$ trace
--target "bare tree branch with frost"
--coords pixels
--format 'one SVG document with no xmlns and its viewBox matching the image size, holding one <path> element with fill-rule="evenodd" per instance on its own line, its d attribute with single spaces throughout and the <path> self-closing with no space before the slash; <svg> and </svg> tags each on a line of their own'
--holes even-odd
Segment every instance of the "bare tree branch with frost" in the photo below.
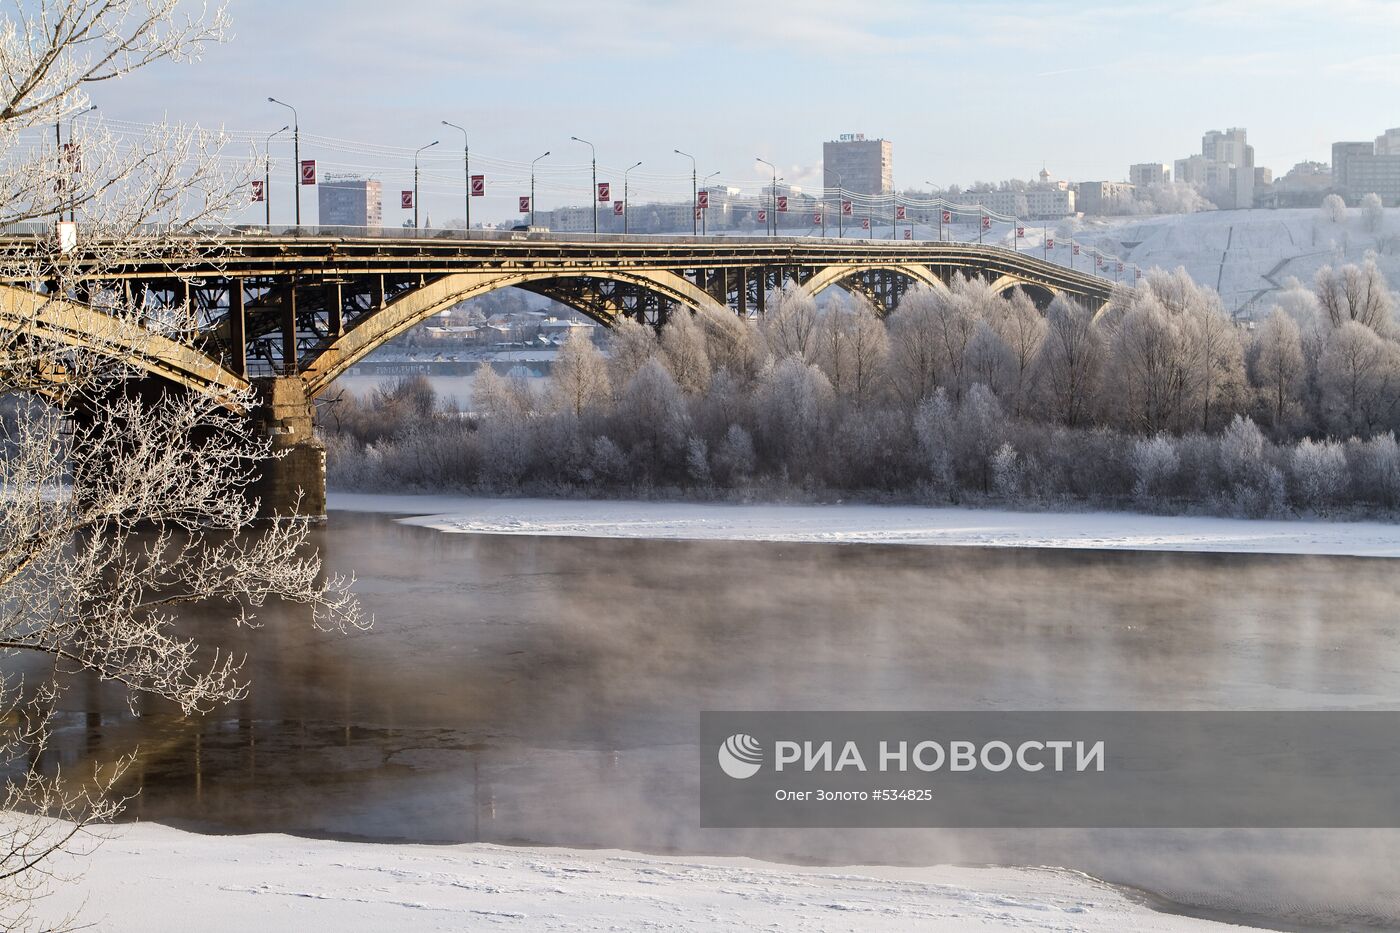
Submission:
<svg viewBox="0 0 1400 933">
<path fill-rule="evenodd" d="M 201 602 L 228 606 L 229 625 L 255 625 L 258 609 L 276 600 L 303 604 L 321 627 L 338 628 L 364 624 L 347 580 L 325 576 L 318 556 L 306 549 L 306 525 L 288 520 L 261 524 L 246 489 L 269 449 L 240 414 L 256 401 L 247 393 L 203 394 L 160 382 L 138 366 L 159 340 L 193 341 L 201 322 L 186 302 L 153 309 L 122 285 L 116 271 L 135 260 L 163 262 L 176 271 L 189 257 L 191 230 L 220 222 L 244 189 L 247 167 L 224 157 L 220 134 L 170 124 L 140 134 L 114 133 L 86 117 L 90 87 L 158 62 L 193 60 L 227 32 L 226 14 L 175 0 L 18 0 L 0 12 L 0 228 L 39 234 L 0 245 L 0 414 L 0 756 L 4 771 L 3 812 L 0 816 L 0 926 L 7 930 L 36 928 L 32 906 L 49 880 L 48 857 L 121 810 L 129 757 L 96 766 L 91 773 L 67 774 L 49 762 L 52 716 L 74 674 L 93 675 L 125 687 L 129 697 L 158 696 L 192 714 L 245 695 L 240 659 L 205 650 L 175 625 L 182 608 Z M 103 312 L 110 346 L 125 348 L 125 359 L 61 343 L 37 322 L 75 303 Z M 62 252 L 50 225 L 64 213 L 77 217 L 81 231 L 78 248 Z M 70 143 L 60 148 L 51 130 L 66 121 Z"/>
</svg>

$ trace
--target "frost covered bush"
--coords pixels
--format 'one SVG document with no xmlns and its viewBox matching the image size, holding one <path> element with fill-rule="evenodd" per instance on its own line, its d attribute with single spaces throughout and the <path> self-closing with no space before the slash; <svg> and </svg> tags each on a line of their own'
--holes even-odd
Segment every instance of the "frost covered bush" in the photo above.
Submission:
<svg viewBox="0 0 1400 933">
<path fill-rule="evenodd" d="M 1348 466 L 1343 445 L 1339 442 L 1325 439 L 1317 443 L 1305 437 L 1293 450 L 1290 467 L 1296 501 L 1302 506 L 1315 509 L 1322 509 L 1335 504 L 1348 485 L 1349 477 Z"/>
<path fill-rule="evenodd" d="M 1160 497 L 1165 487 L 1174 476 L 1180 464 L 1180 459 L 1171 439 L 1161 433 L 1151 438 L 1144 438 L 1134 441 L 1130 461 L 1134 477 L 1133 495 L 1141 505 L 1150 506 Z"/>
<path fill-rule="evenodd" d="M 1220 493 L 1221 500 L 1231 514 L 1253 517 L 1271 516 L 1282 512 L 1285 504 L 1285 488 L 1281 471 L 1266 458 L 1265 451 L 1268 443 L 1255 423 L 1246 417 L 1236 416 L 1219 440 L 1219 459 L 1226 486 Z"/>
</svg>

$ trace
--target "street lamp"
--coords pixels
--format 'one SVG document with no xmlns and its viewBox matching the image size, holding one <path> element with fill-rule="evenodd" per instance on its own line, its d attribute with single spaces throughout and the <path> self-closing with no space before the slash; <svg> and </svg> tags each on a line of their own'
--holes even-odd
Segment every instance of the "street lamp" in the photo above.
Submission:
<svg viewBox="0 0 1400 933">
<path fill-rule="evenodd" d="M 589 146 L 592 154 L 591 164 L 592 168 L 592 185 L 590 193 L 590 197 L 593 207 L 593 234 L 598 234 L 598 210 L 596 156 L 596 149 L 593 143 L 575 136 L 570 136 L 571 140 L 579 142 Z M 532 213 L 533 211 L 533 200 L 532 202 Z"/>
<path fill-rule="evenodd" d="M 939 242 L 944 242 L 943 221 L 943 206 L 938 202 L 942 199 L 934 198 L 935 204 L 935 209 L 938 215 Z M 931 193 L 938 188 L 931 182 L 927 180 L 924 183 L 929 186 Z"/>
<path fill-rule="evenodd" d="M 71 175 L 78 171 L 76 160 L 69 164 L 70 178 L 64 188 L 68 195 L 69 203 L 69 222 L 75 221 L 75 198 Z M 55 122 L 56 140 L 58 144 L 59 172 L 63 171 L 65 157 L 63 152 L 60 120 Z M 84 110 L 74 115 L 69 118 L 69 141 L 72 146 L 73 134 L 73 124 L 77 117 L 84 115 L 98 109 L 98 105 L 94 103 Z M 61 222 L 63 210 L 60 197 L 58 218 Z M 77 157 L 76 150 L 73 150 L 75 160 Z"/>
<path fill-rule="evenodd" d="M 265 226 L 271 226 L 270 210 L 270 144 L 273 138 L 291 128 L 285 124 L 282 128 L 268 135 L 265 144 L 265 171 L 263 195 L 265 206 Z"/>
<path fill-rule="evenodd" d="M 443 120 L 442 125 L 458 129 L 463 133 L 464 141 L 464 191 L 465 225 L 470 236 L 470 206 L 471 188 L 469 158 L 469 143 L 467 131 L 465 127 Z"/>
<path fill-rule="evenodd" d="M 624 171 L 624 196 L 623 200 L 624 234 L 628 233 L 628 217 L 630 209 L 629 182 L 628 176 L 630 171 L 640 166 L 643 162 L 639 161 Z"/>
<path fill-rule="evenodd" d="M 698 226 L 699 218 L 694 215 L 697 213 L 698 197 L 696 159 L 691 155 L 676 148 L 674 152 L 690 159 L 692 163 L 692 205 L 693 235 L 698 232 Z"/>
<path fill-rule="evenodd" d="M 844 181 L 842 173 L 832 169 L 830 172 L 835 175 L 838 181 L 838 208 L 837 212 L 838 220 L 838 239 L 844 236 L 843 222 L 844 218 Z"/>
<path fill-rule="evenodd" d="M 550 151 L 546 151 L 531 162 L 530 204 L 530 226 L 535 227 L 535 212 L 536 208 L 535 197 L 535 167 L 537 162 L 550 155 Z"/>
<path fill-rule="evenodd" d="M 290 109 L 293 115 L 294 153 L 294 162 L 293 166 L 295 203 L 295 225 L 300 228 L 300 169 L 299 146 L 299 123 L 296 109 L 291 105 L 269 96 L 268 101 Z"/>
<path fill-rule="evenodd" d="M 769 166 L 772 171 L 772 183 L 770 189 L 770 197 L 771 201 L 770 210 L 772 217 L 773 224 L 771 230 L 771 235 L 776 236 L 777 225 L 776 210 L 776 186 L 777 182 L 776 167 L 770 162 L 759 157 L 755 157 L 758 162 Z"/>
<path fill-rule="evenodd" d="M 704 235 L 708 232 L 706 228 L 708 209 L 700 214 L 701 228 L 701 234 Z M 716 171 L 707 176 L 703 180 L 708 190 L 709 187 L 709 181 L 722 172 Z"/>
<path fill-rule="evenodd" d="M 419 156 L 424 150 L 438 145 L 439 141 L 436 140 L 421 147 L 415 151 L 414 158 L 414 225 L 415 231 L 419 228 Z"/>
</svg>

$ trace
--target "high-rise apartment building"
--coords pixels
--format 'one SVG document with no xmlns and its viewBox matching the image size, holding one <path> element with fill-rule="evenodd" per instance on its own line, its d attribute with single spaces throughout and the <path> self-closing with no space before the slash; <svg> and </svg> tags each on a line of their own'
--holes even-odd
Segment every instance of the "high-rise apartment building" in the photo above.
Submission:
<svg viewBox="0 0 1400 933">
<path fill-rule="evenodd" d="M 825 142 L 823 146 L 824 184 L 828 197 L 835 197 L 838 189 L 861 195 L 891 195 L 894 190 L 892 174 L 892 142 L 884 139 L 866 139 L 863 134 L 843 134 L 838 140 Z"/>
<path fill-rule="evenodd" d="M 1172 173 L 1171 167 L 1161 163 L 1140 163 L 1130 166 L 1129 175 L 1129 182 L 1139 188 L 1145 188 L 1152 185 L 1162 185 L 1171 181 Z"/>
<path fill-rule="evenodd" d="M 1201 154 L 1177 160 L 1174 165 L 1175 180 L 1206 189 L 1207 194 L 1220 208 L 1248 208 L 1253 206 L 1255 181 L 1254 149 L 1247 142 L 1246 128 L 1234 127 L 1224 131 L 1210 130 L 1202 136 Z"/>
<path fill-rule="evenodd" d="M 379 180 L 348 177 L 329 177 L 318 184 L 319 223 L 324 226 L 342 226 L 376 228 L 382 226 L 382 186 Z"/>
</svg>

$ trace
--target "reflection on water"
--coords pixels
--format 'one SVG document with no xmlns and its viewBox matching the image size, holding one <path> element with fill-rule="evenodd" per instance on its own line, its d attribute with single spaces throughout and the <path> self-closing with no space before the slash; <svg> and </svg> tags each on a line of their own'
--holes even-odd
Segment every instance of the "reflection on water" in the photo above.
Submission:
<svg viewBox="0 0 1400 933">
<path fill-rule="evenodd" d="M 194 621 L 204 642 L 249 655 L 250 698 L 202 721 L 186 721 L 155 703 L 133 716 L 118 695 L 87 681 L 74 686 L 56 750 L 68 767 L 141 745 L 132 815 L 223 831 L 272 831 L 386 840 L 521 842 L 845 863 L 954 861 L 1070 865 L 1189 904 L 1318 922 L 1400 918 L 1393 882 L 1400 832 L 1012 831 L 735 831 L 698 829 L 696 736 L 700 709 L 1039 709 L 1391 708 L 1400 704 L 1400 580 L 1384 560 L 921 547 L 477 537 L 403 526 L 382 517 L 337 513 L 319 536 L 330 567 L 359 572 L 358 592 L 377 617 L 373 630 L 345 635 L 317 632 L 297 610 L 269 608 L 258 631 L 237 630 L 214 614 Z"/>
</svg>

